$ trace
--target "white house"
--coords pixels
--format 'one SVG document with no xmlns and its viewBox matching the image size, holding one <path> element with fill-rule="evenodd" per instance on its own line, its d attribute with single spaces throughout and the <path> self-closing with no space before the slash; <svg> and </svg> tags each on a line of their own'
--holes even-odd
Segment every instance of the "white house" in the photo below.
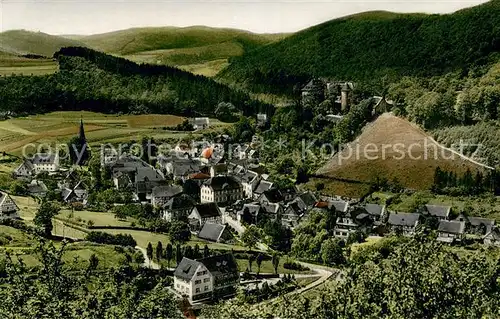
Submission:
<svg viewBox="0 0 500 319">
<path fill-rule="evenodd" d="M 174 271 L 174 288 L 177 293 L 187 298 L 190 302 L 199 301 L 222 297 L 231 296 L 236 293 L 236 288 L 239 283 L 239 274 L 236 261 L 231 253 L 218 255 L 196 260 L 190 259 L 184 257 Z"/>
<path fill-rule="evenodd" d="M 37 174 L 41 172 L 55 172 L 59 170 L 59 155 L 56 153 L 57 154 L 36 153 L 31 160 L 34 170 L 35 174 Z"/>
<path fill-rule="evenodd" d="M 206 203 L 213 202 L 218 203 L 233 202 L 239 200 L 243 198 L 243 188 L 241 184 L 235 177 L 231 176 L 217 176 L 211 178 L 204 183 L 201 187 L 200 192 L 200 198 L 202 203 Z"/>
<path fill-rule="evenodd" d="M 14 201 L 8 194 L 1 192 L 0 193 L 0 220 L 11 218 L 19 218 L 18 211 L 19 209 L 17 205 Z"/>
<path fill-rule="evenodd" d="M 205 129 L 209 128 L 210 124 L 210 121 L 208 117 L 197 117 L 199 118 L 194 118 L 190 120 L 190 122 L 195 130 Z"/>
</svg>

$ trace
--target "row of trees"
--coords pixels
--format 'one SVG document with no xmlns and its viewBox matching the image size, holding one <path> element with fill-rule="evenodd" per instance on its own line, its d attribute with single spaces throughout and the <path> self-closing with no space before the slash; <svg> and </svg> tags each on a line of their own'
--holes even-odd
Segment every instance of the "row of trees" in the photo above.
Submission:
<svg viewBox="0 0 500 319">
<path fill-rule="evenodd" d="M 158 262 L 165 260 L 169 268 L 172 261 L 175 261 L 178 265 L 183 257 L 194 259 L 205 258 L 210 257 L 212 252 L 210 251 L 209 247 L 205 244 L 202 251 L 199 245 L 195 243 L 194 247 L 187 245 L 183 247 L 179 243 L 174 246 L 169 242 L 163 249 L 163 243 L 159 240 L 154 248 L 151 242 L 148 243 L 146 250 L 147 257 L 151 260 L 155 260 Z"/>
<path fill-rule="evenodd" d="M 500 176 L 496 170 L 487 170 L 484 175 L 479 169 L 474 175 L 470 169 L 467 169 L 463 175 L 459 176 L 456 172 L 443 170 L 438 166 L 435 171 L 433 184 L 431 190 L 435 193 L 439 194 L 460 195 L 478 195 L 486 192 L 490 192 L 498 195 L 500 192 Z"/>
</svg>

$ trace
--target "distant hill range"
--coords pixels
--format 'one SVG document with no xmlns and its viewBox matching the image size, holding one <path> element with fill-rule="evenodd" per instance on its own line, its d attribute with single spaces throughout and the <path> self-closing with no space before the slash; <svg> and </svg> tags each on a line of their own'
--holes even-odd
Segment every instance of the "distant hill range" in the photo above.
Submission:
<svg viewBox="0 0 500 319">
<path fill-rule="evenodd" d="M 407 75 L 437 75 L 456 70 L 468 70 L 471 66 L 480 65 L 499 60 L 500 44 L 500 0 L 493 0 L 484 4 L 445 15 L 409 14 L 401 14 L 386 12 L 367 12 L 329 21 L 294 34 L 282 40 L 245 53 L 241 56 L 232 58 L 229 66 L 220 73 L 218 77 L 229 82 L 236 82 L 258 92 L 290 92 L 295 84 L 313 76 L 362 81 L 379 80 L 383 75 L 389 79 Z"/>
<path fill-rule="evenodd" d="M 213 75 L 227 65 L 227 60 L 232 57 L 241 55 L 247 52 L 285 37 L 285 34 L 256 34 L 241 30 L 213 28 L 197 26 L 182 28 L 176 27 L 136 28 L 88 36 L 77 35 L 57 36 L 36 32 L 17 30 L 0 33 L 0 51 L 17 54 L 34 54 L 51 56 L 62 47 L 75 46 L 83 46 L 103 52 L 128 58 L 133 61 L 178 66 L 183 66 L 188 70 L 207 75 Z"/>
<path fill-rule="evenodd" d="M 40 55 L 47 57 L 52 57 L 54 53 L 61 49 L 62 47 L 77 46 L 86 46 L 83 43 L 75 40 L 69 39 L 59 36 L 55 36 L 40 32 L 34 32 L 23 30 L 14 30 L 10 31 L 7 31 L 0 33 L 0 52 L 2 52 L 17 55 L 25 55 L 29 54 Z"/>
</svg>

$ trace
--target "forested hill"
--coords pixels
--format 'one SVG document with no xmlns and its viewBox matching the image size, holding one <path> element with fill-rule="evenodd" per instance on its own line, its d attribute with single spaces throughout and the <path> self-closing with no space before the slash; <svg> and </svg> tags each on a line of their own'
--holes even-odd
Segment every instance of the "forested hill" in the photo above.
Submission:
<svg viewBox="0 0 500 319">
<path fill-rule="evenodd" d="M 59 72 L 52 75 L 36 77 L 13 76 L 0 79 L 1 110 L 19 113 L 36 113 L 57 110 L 87 110 L 108 113 L 163 113 L 185 115 L 213 115 L 218 102 L 229 102 L 246 115 L 251 115 L 261 111 L 272 113 L 272 106 L 253 100 L 246 94 L 202 76 L 198 76 L 172 67 L 143 64 L 139 65 L 125 59 L 112 56 L 82 47 L 70 47 L 62 49 L 53 56 L 59 61 Z"/>
<path fill-rule="evenodd" d="M 290 90 L 296 82 L 315 76 L 320 76 L 361 81 L 368 81 L 385 76 L 397 78 L 403 75 L 438 75 L 454 70 L 466 70 L 473 65 L 483 64 L 499 59 L 500 43 L 500 0 L 493 0 L 487 3 L 446 15 L 400 14 L 385 12 L 368 12 L 330 21 L 302 31 L 280 41 L 249 52 L 240 57 L 232 58 L 230 66 L 222 71 L 217 77 L 242 84 L 256 91 L 277 91 Z"/>
</svg>

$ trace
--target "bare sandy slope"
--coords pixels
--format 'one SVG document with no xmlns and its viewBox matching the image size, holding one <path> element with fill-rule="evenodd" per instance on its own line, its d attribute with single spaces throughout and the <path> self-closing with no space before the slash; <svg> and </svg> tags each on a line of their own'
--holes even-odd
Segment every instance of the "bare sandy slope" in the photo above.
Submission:
<svg viewBox="0 0 500 319">
<path fill-rule="evenodd" d="M 387 112 L 365 127 L 358 139 L 345 147 L 341 152 L 336 154 L 327 164 L 318 170 L 317 174 L 329 177 L 365 182 L 372 182 L 378 177 L 392 181 L 396 179 L 405 187 L 415 189 L 428 189 L 432 184 L 435 170 L 438 166 L 443 169 L 455 171 L 459 174 L 465 172 L 468 167 L 472 170 L 483 169 L 477 164 L 438 144 L 420 128 L 404 119 L 395 116 Z"/>
</svg>

